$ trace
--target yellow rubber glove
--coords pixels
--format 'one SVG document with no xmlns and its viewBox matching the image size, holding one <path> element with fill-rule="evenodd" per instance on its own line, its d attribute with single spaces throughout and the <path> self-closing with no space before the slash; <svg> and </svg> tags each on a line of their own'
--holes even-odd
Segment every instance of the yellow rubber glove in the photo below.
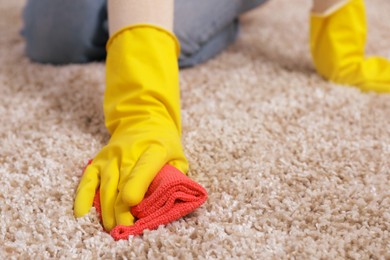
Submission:
<svg viewBox="0 0 390 260">
<path fill-rule="evenodd" d="M 100 151 L 87 168 L 78 187 L 74 207 L 74 212 L 76 217 L 82 216 L 90 211 L 97 186 L 100 186 L 100 195 L 104 228 L 109 231 L 117 225 L 132 225 L 134 220 L 129 211 L 129 207 L 136 205 L 142 200 L 150 184 L 160 169 L 167 163 L 172 165 L 184 173 L 188 172 L 188 164 L 182 148 L 181 139 L 180 100 L 177 59 L 179 51 L 179 44 L 174 35 L 162 28 L 150 25 L 136 25 L 121 30 L 111 37 L 107 45 L 106 77 L 107 82 L 104 103 L 104 108 L 106 125 L 111 135 L 109 143 Z"/>
<path fill-rule="evenodd" d="M 390 92 L 390 61 L 384 58 L 378 57 L 365 57 L 365 50 L 367 26 L 366 19 L 365 8 L 363 0 L 350 0 L 347 4 L 330 14 L 322 16 L 317 14 L 311 14 L 311 32 L 310 41 L 313 60 L 318 73 L 327 79 L 337 83 L 356 86 L 365 91 Z"/>
</svg>

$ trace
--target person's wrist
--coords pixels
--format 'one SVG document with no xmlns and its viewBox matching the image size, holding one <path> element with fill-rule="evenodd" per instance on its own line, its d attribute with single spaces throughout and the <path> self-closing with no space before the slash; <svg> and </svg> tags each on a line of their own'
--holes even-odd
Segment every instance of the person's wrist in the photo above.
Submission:
<svg viewBox="0 0 390 260">
<path fill-rule="evenodd" d="M 109 31 L 110 35 L 114 35 L 115 33 L 123 28 L 139 24 L 149 24 L 164 28 L 168 31 L 173 32 L 173 24 L 174 0 L 161 0 L 163 1 L 145 0 L 140 1 L 134 0 L 109 0 L 108 3 Z"/>
<path fill-rule="evenodd" d="M 343 6 L 349 2 L 351 0 L 313 0 L 313 3 L 311 11 L 312 13 L 320 15 L 328 15 L 336 11 Z"/>
</svg>

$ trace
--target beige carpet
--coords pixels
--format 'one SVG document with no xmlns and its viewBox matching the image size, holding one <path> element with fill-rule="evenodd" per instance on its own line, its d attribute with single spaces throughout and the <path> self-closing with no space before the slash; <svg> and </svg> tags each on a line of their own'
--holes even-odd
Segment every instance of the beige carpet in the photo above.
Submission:
<svg viewBox="0 0 390 260">
<path fill-rule="evenodd" d="M 101 105 L 104 85 L 104 63 L 58 67 L 32 64 L 23 56 L 24 42 L 18 33 L 21 26 L 20 13 L 24 0 L 2 0 L 0 4 L 0 125 L 0 258 L 39 259 L 45 258 L 82 259 L 108 258 L 198 259 L 277 259 L 281 258 L 300 259 L 390 259 L 390 95 L 363 94 L 356 89 L 327 83 L 315 74 L 309 56 L 307 42 L 308 0 L 276 0 L 244 17 L 240 39 L 224 53 L 206 64 L 182 72 L 183 142 L 191 165 L 190 176 L 208 189 L 210 195 L 207 203 L 190 215 L 155 231 L 148 231 L 141 237 L 130 237 L 128 241 L 116 242 L 102 230 L 94 210 L 86 217 L 76 220 L 72 214 L 72 203 L 82 167 L 107 141 L 108 135 L 104 127 Z M 370 0 L 368 4 L 370 30 L 368 51 L 390 57 L 390 29 L 389 24 L 390 2 L 386 0 Z"/>
</svg>

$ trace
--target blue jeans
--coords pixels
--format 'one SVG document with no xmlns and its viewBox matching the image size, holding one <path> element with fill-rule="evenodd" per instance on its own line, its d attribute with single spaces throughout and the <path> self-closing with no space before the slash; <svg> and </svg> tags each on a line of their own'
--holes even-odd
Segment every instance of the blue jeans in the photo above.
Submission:
<svg viewBox="0 0 390 260">
<path fill-rule="evenodd" d="M 22 31 L 26 41 L 26 54 L 31 60 L 42 63 L 58 64 L 79 63 L 84 63 L 92 61 L 104 60 L 106 55 L 105 45 L 109 37 L 108 32 L 106 0 L 28 0 L 23 15 L 25 25 Z M 179 60 L 180 67 L 187 67 L 196 65 L 213 57 L 234 41 L 237 35 L 239 25 L 238 16 L 243 13 L 267 1 L 268 0 L 175 0 L 175 18 L 174 31 L 181 44 L 181 52 Z"/>
</svg>

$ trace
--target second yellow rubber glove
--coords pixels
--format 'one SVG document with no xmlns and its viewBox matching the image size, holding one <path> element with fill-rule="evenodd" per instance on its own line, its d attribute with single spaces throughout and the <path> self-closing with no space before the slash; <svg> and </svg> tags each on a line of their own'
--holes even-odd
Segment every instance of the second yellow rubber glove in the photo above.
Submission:
<svg viewBox="0 0 390 260">
<path fill-rule="evenodd" d="M 177 57 L 179 52 L 179 45 L 174 35 L 162 28 L 150 25 L 136 25 L 121 30 L 111 37 L 107 46 L 106 76 L 107 80 L 104 104 L 104 108 L 106 125 L 111 135 L 110 141 L 97 155 L 86 169 L 78 188 L 75 201 L 74 210 L 76 217 L 89 213 L 96 190 L 100 184 L 100 195 L 102 211 L 103 224 L 107 232 L 117 225 L 132 225 L 134 220 L 129 211 L 129 207 L 136 205 L 142 200 L 150 184 L 160 169 L 166 164 L 171 164 L 184 173 L 188 172 L 188 163 L 182 149 L 181 139 L 180 100 Z"/>
<path fill-rule="evenodd" d="M 334 12 L 326 15 L 311 15 L 311 33 L 310 41 L 313 60 L 318 73 L 327 79 L 337 83 L 356 86 L 365 91 L 390 92 L 390 61 L 384 58 L 378 57 L 365 57 L 365 51 L 367 27 L 365 8 L 363 0 L 350 0 L 347 4 Z"/>
</svg>

